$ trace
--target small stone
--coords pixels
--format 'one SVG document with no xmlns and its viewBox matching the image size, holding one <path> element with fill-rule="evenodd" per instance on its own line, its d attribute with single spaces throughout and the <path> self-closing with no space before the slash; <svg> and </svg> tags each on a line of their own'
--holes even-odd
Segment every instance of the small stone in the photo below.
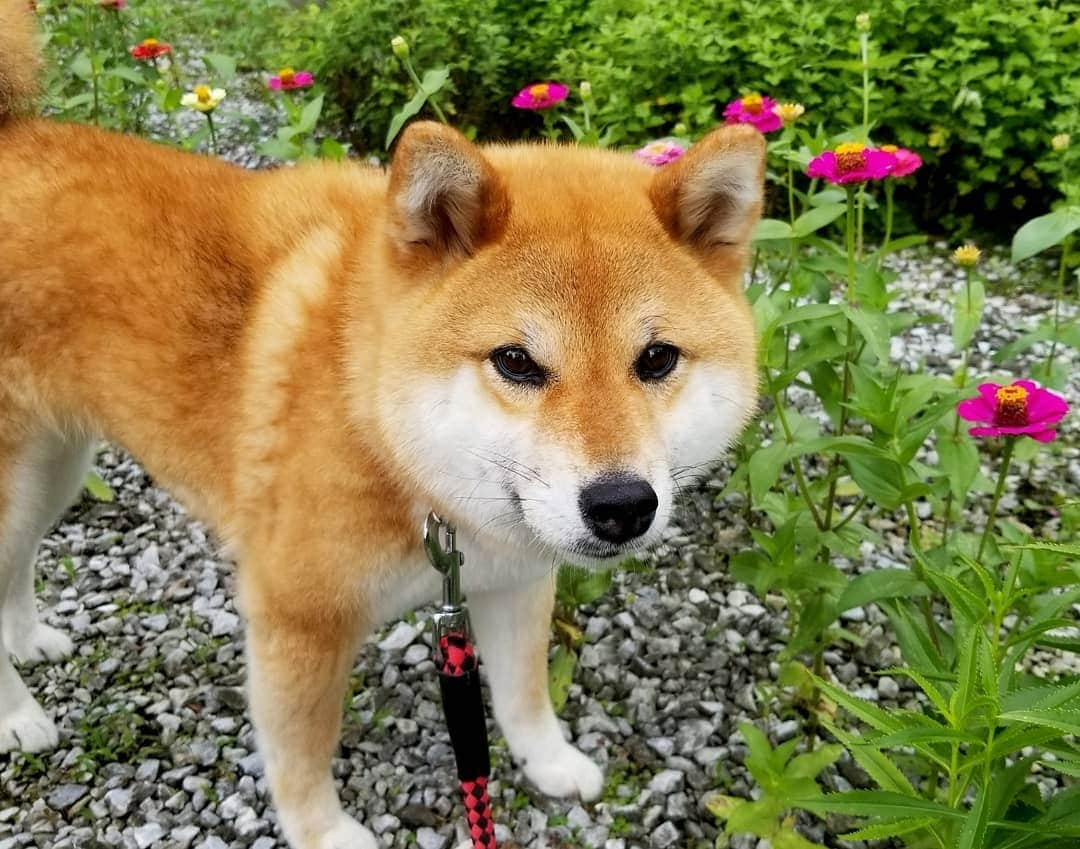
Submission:
<svg viewBox="0 0 1080 849">
<path fill-rule="evenodd" d="M 86 785 L 74 784 L 65 784 L 59 786 L 49 794 L 46 799 L 49 806 L 58 811 L 65 811 L 82 799 L 88 793 L 89 789 Z"/>
<path fill-rule="evenodd" d="M 419 629 L 407 622 L 399 622 L 385 639 L 378 643 L 378 648 L 383 651 L 403 650 L 413 643 L 419 633 Z"/>
<path fill-rule="evenodd" d="M 125 788 L 114 788 L 106 793 L 104 798 L 109 811 L 114 817 L 126 817 L 131 807 L 132 798 L 132 794 L 130 790 Z"/>
<path fill-rule="evenodd" d="M 897 699 L 900 695 L 900 688 L 898 682 L 893 678 L 889 676 L 881 676 L 878 681 L 878 692 L 881 697 L 886 699 L 893 700 Z"/>
<path fill-rule="evenodd" d="M 688 595 L 688 599 L 692 604 L 699 605 L 709 602 L 709 597 L 707 593 L 699 588 L 695 587 L 689 590 Z"/>
<path fill-rule="evenodd" d="M 680 837 L 679 829 L 672 823 L 667 821 L 656 828 L 650 835 L 650 845 L 656 849 L 666 849 L 676 844 Z"/>
<path fill-rule="evenodd" d="M 224 610 L 215 610 L 209 613 L 209 617 L 211 624 L 211 635 L 215 637 L 225 636 L 235 634 L 239 628 L 239 618 L 237 615 Z"/>
<path fill-rule="evenodd" d="M 391 814 L 383 814 L 375 817 L 370 821 L 371 828 L 377 834 L 383 834 L 392 830 L 397 829 L 400 825 L 400 820 L 395 816 Z"/>
<path fill-rule="evenodd" d="M 199 834 L 199 828 L 194 825 L 187 825 L 174 828 L 170 833 L 170 842 L 178 849 L 188 849 Z"/>
<path fill-rule="evenodd" d="M 685 776 L 682 772 L 674 769 L 666 769 L 653 776 L 648 785 L 649 789 L 666 797 L 676 792 L 682 788 Z"/>
<path fill-rule="evenodd" d="M 782 743 L 792 739 L 798 734 L 799 728 L 799 723 L 794 720 L 788 720 L 778 724 L 775 729 L 775 733 L 777 742 Z"/>
<path fill-rule="evenodd" d="M 411 667 L 416 666 L 429 659 L 431 655 L 431 651 L 425 644 L 413 644 L 408 647 L 403 658 L 405 665 Z"/>
<path fill-rule="evenodd" d="M 132 835 L 138 849 L 148 849 L 158 841 L 164 833 L 164 828 L 158 823 L 154 822 L 150 822 L 132 829 Z"/>
<path fill-rule="evenodd" d="M 420 849 L 444 849 L 448 842 L 447 837 L 434 830 L 433 828 L 425 826 L 420 828 L 416 832 L 416 841 Z"/>
</svg>

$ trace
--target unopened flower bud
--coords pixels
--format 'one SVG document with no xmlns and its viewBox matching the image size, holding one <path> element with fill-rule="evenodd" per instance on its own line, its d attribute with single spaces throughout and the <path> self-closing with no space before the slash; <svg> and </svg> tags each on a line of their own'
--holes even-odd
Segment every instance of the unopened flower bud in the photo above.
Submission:
<svg viewBox="0 0 1080 849">
<path fill-rule="evenodd" d="M 857 15 L 855 19 L 855 25 L 856 31 L 862 33 L 869 32 L 871 27 L 871 19 L 869 13 L 864 12 Z"/>
<path fill-rule="evenodd" d="M 1060 152 L 1065 150 L 1069 147 L 1071 139 L 1069 134 L 1061 133 L 1051 138 L 1051 146 L 1054 151 Z"/>
<path fill-rule="evenodd" d="M 582 100 L 591 100 L 592 96 L 592 92 L 591 83 L 588 81 L 582 81 L 579 86 L 579 90 Z"/>
<path fill-rule="evenodd" d="M 410 49 L 408 44 L 404 38 L 400 36 L 395 36 L 391 41 L 392 51 L 396 57 L 403 60 L 409 57 L 410 53 Z"/>
</svg>

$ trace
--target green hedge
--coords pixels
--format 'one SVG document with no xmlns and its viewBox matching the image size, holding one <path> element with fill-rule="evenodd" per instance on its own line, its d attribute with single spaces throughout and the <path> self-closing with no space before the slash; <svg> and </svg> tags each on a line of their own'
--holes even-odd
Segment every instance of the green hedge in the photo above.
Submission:
<svg viewBox="0 0 1080 849">
<path fill-rule="evenodd" d="M 483 139 L 519 138 L 541 129 L 540 117 L 509 108 L 508 98 L 521 86 L 542 78 L 592 82 L 600 121 L 613 126 L 616 143 L 634 145 L 668 133 L 680 122 L 694 135 L 717 123 L 725 102 L 751 89 L 807 105 L 807 119 L 835 133 L 857 123 L 861 114 L 857 36 L 852 25 L 857 3 L 786 0 L 551 0 L 547 2 L 498 2 L 494 0 L 329 0 L 323 8 L 312 6 L 281 17 L 274 58 L 311 67 L 337 103 L 358 149 L 379 151 L 389 118 L 409 94 L 404 74 L 388 48 L 391 37 L 400 33 L 410 41 L 418 67 L 449 64 L 453 71 L 450 99 L 457 125 Z M 920 225 L 934 233 L 978 227 L 1006 232 L 1045 209 L 1055 198 L 1060 155 L 1051 151 L 1048 140 L 1056 132 L 1076 130 L 1080 82 L 1080 1 L 982 0 L 933 3 L 914 0 L 887 0 L 865 4 L 872 17 L 873 89 L 871 106 L 877 142 L 894 141 L 922 152 L 927 164 L 905 200 Z"/>
</svg>

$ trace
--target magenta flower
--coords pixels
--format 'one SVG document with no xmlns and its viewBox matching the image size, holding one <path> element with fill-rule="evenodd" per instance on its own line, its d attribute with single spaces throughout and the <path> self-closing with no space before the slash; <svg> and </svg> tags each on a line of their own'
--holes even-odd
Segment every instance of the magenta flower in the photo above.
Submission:
<svg viewBox="0 0 1080 849">
<path fill-rule="evenodd" d="M 660 166 L 676 160 L 684 154 L 686 149 L 674 141 L 666 140 L 658 140 L 645 145 L 634 152 L 635 157 L 648 164 L 655 166 Z"/>
<path fill-rule="evenodd" d="M 839 144 L 834 151 L 826 151 L 811 160 L 807 169 L 807 175 L 813 178 L 822 178 L 832 183 L 842 184 L 882 179 L 890 174 L 896 162 L 896 157 L 890 153 L 855 142 Z"/>
<path fill-rule="evenodd" d="M 1040 442 L 1051 442 L 1057 437 L 1054 427 L 1070 409 L 1064 397 L 1040 387 L 1031 381 L 1021 380 L 1008 385 L 984 383 L 977 388 L 980 396 L 962 401 L 957 405 L 957 413 L 963 419 L 982 424 L 969 429 L 969 434 L 978 437 L 1014 436 L 1026 435 Z"/>
<path fill-rule="evenodd" d="M 270 77 L 267 82 L 267 87 L 272 90 L 290 90 L 309 87 L 314 84 L 313 73 L 305 71 L 295 71 L 291 68 L 285 68 L 280 70 L 277 76 Z"/>
<path fill-rule="evenodd" d="M 524 88 L 515 95 L 511 102 L 516 108 L 531 110 L 541 110 L 546 109 L 566 99 L 569 89 L 566 85 L 554 82 L 532 84 Z"/>
<path fill-rule="evenodd" d="M 895 162 L 889 174 L 891 178 L 901 178 L 909 175 L 922 166 L 922 159 L 916 152 L 893 145 L 882 145 L 879 149 L 893 155 Z"/>
<path fill-rule="evenodd" d="M 762 133 L 767 133 L 780 129 L 783 125 L 783 119 L 776 111 L 778 106 L 777 102 L 771 98 L 754 93 L 745 96 L 728 104 L 724 110 L 725 124 L 732 124 L 749 123 Z"/>
</svg>

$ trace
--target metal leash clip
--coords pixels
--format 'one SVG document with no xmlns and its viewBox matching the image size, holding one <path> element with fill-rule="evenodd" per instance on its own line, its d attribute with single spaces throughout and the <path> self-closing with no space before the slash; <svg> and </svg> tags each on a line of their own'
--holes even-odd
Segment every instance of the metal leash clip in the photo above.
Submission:
<svg viewBox="0 0 1080 849">
<path fill-rule="evenodd" d="M 443 521 L 433 510 L 426 518 L 423 531 L 424 548 L 431 564 L 443 577 L 442 607 L 433 616 L 433 658 L 440 671 L 445 668 L 447 660 L 444 654 L 448 639 L 461 640 L 472 643 L 472 636 L 468 613 L 463 602 L 461 590 L 460 569 L 464 561 L 464 554 L 456 549 L 456 529 L 452 524 Z M 441 539 L 444 534 L 446 541 L 445 549 Z"/>
</svg>

